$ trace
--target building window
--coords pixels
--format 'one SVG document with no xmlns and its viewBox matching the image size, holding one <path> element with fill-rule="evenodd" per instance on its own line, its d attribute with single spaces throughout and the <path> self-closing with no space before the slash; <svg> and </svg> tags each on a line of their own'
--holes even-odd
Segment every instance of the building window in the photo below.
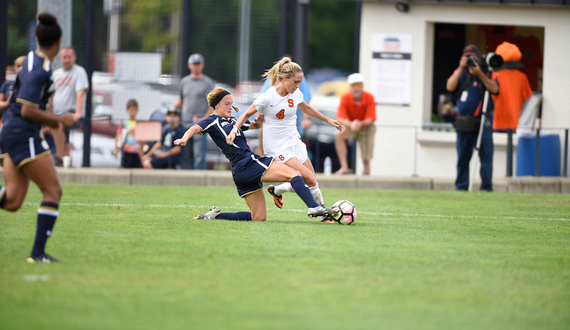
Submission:
<svg viewBox="0 0 570 330">
<path fill-rule="evenodd" d="M 544 42 L 544 27 L 492 25 L 453 24 L 435 23 L 434 50 L 432 102 L 432 122 L 445 122 L 450 120 L 450 116 L 442 116 L 440 112 L 440 95 L 447 93 L 446 86 L 447 79 L 458 66 L 463 47 L 468 44 L 475 44 L 480 50 L 482 55 L 495 51 L 498 45 L 505 41 L 512 43 L 518 46 L 523 55 L 521 62 L 522 66 L 519 70 L 526 74 L 533 91 L 542 92 L 542 73 Z"/>
</svg>

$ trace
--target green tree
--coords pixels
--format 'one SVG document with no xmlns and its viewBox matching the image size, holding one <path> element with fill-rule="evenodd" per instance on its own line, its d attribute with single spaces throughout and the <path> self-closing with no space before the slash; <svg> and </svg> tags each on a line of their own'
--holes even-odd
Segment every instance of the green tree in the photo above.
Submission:
<svg viewBox="0 0 570 330">
<path fill-rule="evenodd" d="M 37 0 L 23 0 L 19 1 L 9 1 L 8 18 L 8 50 L 7 65 L 13 65 L 14 60 L 18 57 L 27 54 L 29 50 L 28 47 L 28 34 L 27 36 L 28 25 L 36 21 Z"/>
<path fill-rule="evenodd" d="M 311 0 L 309 7 L 309 66 L 312 68 L 338 68 L 349 72 L 353 72 L 354 54 L 355 14 L 356 2 L 350 1 Z"/>
<path fill-rule="evenodd" d="M 124 8 L 121 19 L 121 41 L 120 50 L 127 51 L 140 51 L 149 52 L 160 51 L 164 52 L 165 56 L 163 60 L 163 72 L 169 72 L 172 64 L 172 55 L 170 51 L 171 44 L 178 41 L 178 35 L 171 33 L 172 15 L 181 11 L 181 0 L 124 0 Z"/>
</svg>

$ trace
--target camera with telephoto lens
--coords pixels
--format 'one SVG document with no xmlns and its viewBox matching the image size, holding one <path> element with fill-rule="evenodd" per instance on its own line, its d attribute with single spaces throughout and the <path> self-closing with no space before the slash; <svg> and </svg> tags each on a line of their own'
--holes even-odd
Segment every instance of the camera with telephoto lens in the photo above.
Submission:
<svg viewBox="0 0 570 330">
<path fill-rule="evenodd" d="M 481 57 L 481 61 L 480 66 L 483 67 L 487 67 L 491 70 L 500 68 L 503 64 L 504 61 L 501 55 L 494 53 L 488 53 L 490 54 L 482 55 Z M 469 55 L 467 59 L 467 66 L 470 67 L 475 67 L 475 62 L 479 62 L 477 56 L 473 55 Z"/>
<path fill-rule="evenodd" d="M 474 67 L 476 66 L 475 63 L 478 63 L 478 57 L 475 55 L 471 55 L 467 57 L 467 67 Z"/>
</svg>

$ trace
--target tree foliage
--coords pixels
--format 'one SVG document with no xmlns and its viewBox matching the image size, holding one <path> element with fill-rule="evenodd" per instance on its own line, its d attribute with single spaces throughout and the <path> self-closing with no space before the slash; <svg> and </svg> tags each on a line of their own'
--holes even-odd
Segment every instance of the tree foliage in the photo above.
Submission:
<svg viewBox="0 0 570 330">
<path fill-rule="evenodd" d="M 311 0 L 309 7 L 309 64 L 311 68 L 335 68 L 342 69 L 348 72 L 353 71 L 354 56 L 355 14 L 356 2 L 350 1 Z"/>
</svg>

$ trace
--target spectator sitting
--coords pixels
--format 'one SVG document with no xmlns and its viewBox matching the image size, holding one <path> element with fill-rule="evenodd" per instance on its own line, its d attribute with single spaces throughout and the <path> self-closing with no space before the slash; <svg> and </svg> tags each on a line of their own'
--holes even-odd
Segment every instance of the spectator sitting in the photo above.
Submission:
<svg viewBox="0 0 570 330">
<path fill-rule="evenodd" d="M 136 100 L 132 99 L 127 102 L 126 109 L 129 116 L 129 120 L 124 120 L 120 125 L 117 131 L 115 142 L 115 147 L 113 155 L 118 155 L 119 145 L 122 144 L 121 149 L 122 153 L 121 160 L 121 168 L 140 168 L 142 167 L 139 156 L 139 152 L 141 149 L 141 143 L 135 138 L 134 133 L 136 125 L 136 116 L 138 112 L 138 104 Z"/>
<path fill-rule="evenodd" d="M 147 153 L 141 156 L 141 162 L 143 167 L 147 169 L 159 168 L 163 169 L 170 168 L 179 168 L 182 160 L 181 147 L 174 145 L 174 141 L 183 137 L 184 131 L 180 126 L 180 118 L 181 120 L 180 110 L 176 109 L 169 109 L 166 115 L 166 121 L 168 125 L 163 128 L 161 141 L 154 144 Z"/>
<path fill-rule="evenodd" d="M 374 124 L 376 117 L 376 106 L 373 95 L 363 90 L 363 83 L 364 79 L 362 75 L 358 73 L 353 73 L 348 78 L 348 82 L 350 86 L 350 91 L 342 96 L 340 102 L 337 112 L 337 119 L 346 129 L 335 133 L 335 147 L 341 167 L 335 174 L 340 174 L 353 173 L 353 170 L 348 167 L 346 142 L 350 139 L 357 138 L 360 145 L 361 154 L 363 161 L 363 169 L 362 174 L 366 175 L 370 175 L 370 161 L 373 157 L 374 143 L 376 128 Z"/>
<path fill-rule="evenodd" d="M 15 79 L 13 80 L 6 80 L 0 88 L 0 119 L 1 119 L 3 111 L 7 108 L 10 103 L 10 99 L 9 98 L 11 93 L 12 87 L 15 83 Z M 26 56 L 19 56 L 14 62 L 14 73 L 11 73 L 11 70 L 7 69 L 10 67 L 7 67 L 6 72 L 6 79 L 8 79 L 8 76 L 16 74 L 20 71 L 23 62 L 26 58 Z"/>
</svg>

